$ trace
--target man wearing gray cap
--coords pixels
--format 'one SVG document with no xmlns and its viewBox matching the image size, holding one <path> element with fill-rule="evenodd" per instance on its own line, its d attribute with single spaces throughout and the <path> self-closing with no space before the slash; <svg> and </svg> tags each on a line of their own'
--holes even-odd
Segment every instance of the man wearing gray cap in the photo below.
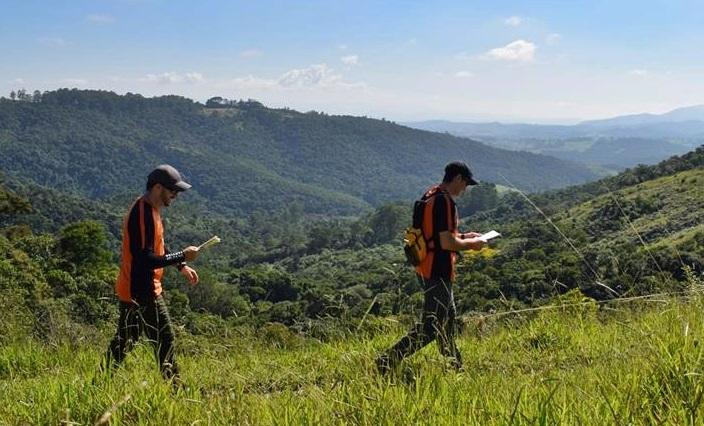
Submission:
<svg viewBox="0 0 704 426">
<path fill-rule="evenodd" d="M 198 247 L 190 246 L 180 251 L 170 253 L 166 250 L 164 242 L 164 231 L 161 219 L 161 208 L 169 206 L 179 193 L 188 189 L 192 186 L 185 182 L 178 171 L 170 165 L 160 165 L 149 174 L 145 193 L 132 204 L 123 222 L 123 229 L 120 272 L 115 286 L 120 306 L 120 313 L 116 335 L 111 342 L 106 357 L 107 368 L 120 364 L 141 334 L 145 333 L 153 345 L 162 375 L 167 379 L 173 380 L 174 384 L 179 384 L 178 370 L 174 358 L 174 331 L 162 293 L 161 279 L 163 275 L 163 267 L 175 265 L 192 286 L 198 282 L 198 274 L 185 262 L 196 260 L 198 253 Z"/>
</svg>

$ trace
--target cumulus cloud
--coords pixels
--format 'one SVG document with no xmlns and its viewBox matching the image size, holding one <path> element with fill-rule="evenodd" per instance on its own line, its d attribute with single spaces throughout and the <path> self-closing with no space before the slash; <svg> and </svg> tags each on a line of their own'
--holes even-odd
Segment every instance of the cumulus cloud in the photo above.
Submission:
<svg viewBox="0 0 704 426">
<path fill-rule="evenodd" d="M 203 74 L 196 72 L 191 72 L 183 74 L 172 72 L 167 72 L 160 74 L 148 74 L 140 81 L 162 84 L 172 84 L 189 83 L 191 84 L 200 83 L 205 80 Z"/>
<path fill-rule="evenodd" d="M 473 74 L 471 72 L 467 71 L 459 71 L 454 74 L 454 76 L 457 78 L 468 78 L 473 76 Z"/>
<path fill-rule="evenodd" d="M 487 59 L 519 62 L 529 62 L 533 60 L 536 48 L 536 44 L 521 39 L 512 42 L 502 47 L 492 49 L 483 55 Z"/>
<path fill-rule="evenodd" d="M 352 55 L 348 55 L 341 58 L 341 61 L 345 64 L 350 66 L 357 65 L 358 65 L 359 58 L 358 55 L 354 54 Z"/>
<path fill-rule="evenodd" d="M 299 87 L 322 86 L 331 86 L 342 81 L 341 75 L 334 73 L 334 70 L 325 64 L 318 64 L 302 69 L 293 69 L 283 74 L 278 80 L 278 84 L 284 87 Z"/>
<path fill-rule="evenodd" d="M 86 21 L 95 24 L 105 25 L 106 24 L 111 24 L 115 22 L 115 18 L 111 16 L 107 15 L 95 14 L 91 14 L 86 16 Z"/>
<path fill-rule="evenodd" d="M 508 25 L 509 26 L 515 27 L 519 26 L 522 22 L 523 21 L 521 17 L 517 16 L 512 16 L 504 20 L 504 24 Z"/>
<path fill-rule="evenodd" d="M 249 50 L 245 50 L 240 53 L 240 56 L 244 58 L 253 58 L 258 57 L 262 55 L 261 51 L 257 49 L 247 49 Z"/>
<path fill-rule="evenodd" d="M 23 85 L 27 82 L 22 78 L 14 78 L 10 83 L 14 85 Z"/>
<path fill-rule="evenodd" d="M 63 38 L 57 37 L 42 37 L 38 39 L 38 42 L 43 45 L 49 47 L 64 47 L 68 44 Z"/>
<path fill-rule="evenodd" d="M 312 65 L 306 68 L 294 69 L 287 71 L 277 78 L 269 79 L 249 75 L 245 77 L 238 77 L 227 81 L 227 86 L 246 89 L 311 89 L 316 88 L 333 89 L 366 88 L 364 82 L 348 82 L 344 80 L 341 74 L 337 73 L 334 69 L 323 63 Z"/>
</svg>

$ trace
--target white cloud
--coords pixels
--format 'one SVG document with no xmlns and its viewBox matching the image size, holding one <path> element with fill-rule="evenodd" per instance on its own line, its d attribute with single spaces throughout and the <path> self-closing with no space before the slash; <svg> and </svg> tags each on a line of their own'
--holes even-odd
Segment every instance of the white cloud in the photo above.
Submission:
<svg viewBox="0 0 704 426">
<path fill-rule="evenodd" d="M 473 74 L 471 72 L 467 71 L 459 71 L 454 74 L 454 76 L 457 78 L 468 78 L 473 77 Z"/>
<path fill-rule="evenodd" d="M 345 50 L 349 47 L 345 44 L 340 44 L 336 47 L 341 50 Z"/>
<path fill-rule="evenodd" d="M 26 81 L 22 78 L 14 78 L 10 83 L 14 85 L 22 85 L 26 84 Z"/>
<path fill-rule="evenodd" d="M 263 54 L 260 50 L 256 49 L 247 49 L 249 50 L 245 50 L 240 53 L 240 56 L 244 58 L 252 58 L 259 57 Z"/>
<path fill-rule="evenodd" d="M 315 88 L 334 89 L 367 88 L 363 82 L 350 82 L 344 81 L 342 75 L 336 72 L 326 64 L 316 64 L 305 68 L 290 70 L 284 73 L 279 78 L 271 79 L 263 78 L 250 75 L 243 77 L 238 77 L 225 82 L 225 87 L 232 87 L 242 89 L 259 89 L 266 90 L 289 89 L 311 89 Z"/>
<path fill-rule="evenodd" d="M 95 14 L 91 14 L 86 16 L 86 21 L 95 24 L 105 25 L 106 24 L 111 24 L 115 22 L 115 18 L 111 16 L 107 15 Z"/>
<path fill-rule="evenodd" d="M 191 72 L 183 74 L 172 72 L 167 72 L 160 74 L 148 74 L 139 81 L 161 84 L 174 84 L 187 83 L 194 84 L 203 82 L 205 79 L 201 73 L 195 72 Z"/>
<path fill-rule="evenodd" d="M 357 65 L 358 65 L 359 58 L 358 55 L 354 54 L 355 55 L 348 55 L 341 58 L 341 61 L 345 64 L 350 66 Z"/>
<path fill-rule="evenodd" d="M 556 33 L 551 33 L 546 36 L 546 43 L 549 45 L 553 45 L 558 44 L 562 37 L 560 34 Z"/>
<path fill-rule="evenodd" d="M 187 81 L 191 83 L 199 83 L 204 81 L 204 77 L 201 73 L 195 72 L 189 72 L 191 73 L 186 73 L 185 76 L 186 81 Z"/>
<path fill-rule="evenodd" d="M 533 60 L 536 48 L 535 44 L 521 39 L 512 42 L 502 47 L 492 49 L 483 55 L 487 59 L 523 62 L 529 62 Z"/>
<path fill-rule="evenodd" d="M 649 74 L 647 70 L 643 69 L 634 69 L 628 72 L 631 75 L 642 77 L 646 76 Z"/>
<path fill-rule="evenodd" d="M 71 86 L 86 86 L 88 83 L 88 81 L 84 79 L 78 78 L 67 78 L 61 80 L 61 83 L 64 84 Z"/>
<path fill-rule="evenodd" d="M 302 69 L 293 69 L 283 74 L 278 80 L 278 84 L 284 87 L 299 87 L 322 86 L 330 86 L 334 85 L 342 80 L 341 75 L 335 74 L 333 69 L 324 64 L 318 64 Z"/>
<path fill-rule="evenodd" d="M 64 47 L 68 44 L 63 38 L 57 37 L 42 37 L 38 39 L 38 42 L 43 45 L 49 47 Z"/>
<path fill-rule="evenodd" d="M 504 24 L 508 25 L 509 26 L 515 27 L 519 26 L 522 22 L 523 21 L 521 17 L 517 16 L 512 16 L 504 20 Z"/>
</svg>

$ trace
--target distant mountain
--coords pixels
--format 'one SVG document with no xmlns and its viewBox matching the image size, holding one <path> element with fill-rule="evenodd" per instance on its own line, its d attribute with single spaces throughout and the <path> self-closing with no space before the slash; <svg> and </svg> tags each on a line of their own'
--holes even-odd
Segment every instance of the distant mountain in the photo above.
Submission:
<svg viewBox="0 0 704 426">
<path fill-rule="evenodd" d="M 258 211 L 278 210 L 295 201 L 300 201 L 307 212 L 325 214 L 354 214 L 389 200 L 414 198 L 426 186 L 441 179 L 443 166 L 450 160 L 466 160 L 481 180 L 504 182 L 504 177 L 518 187 L 532 191 L 565 186 L 594 179 L 594 175 L 586 167 L 547 156 L 496 149 L 469 139 L 411 129 L 388 121 L 346 116 L 331 116 L 317 112 L 302 113 L 287 109 L 270 109 L 255 101 L 203 105 L 181 97 L 169 96 L 149 99 L 132 93 L 121 97 L 111 92 L 64 90 L 44 93 L 39 102 L 0 100 L 0 169 L 10 177 L 100 200 L 126 197 L 143 190 L 145 175 L 158 163 L 172 163 L 195 185 L 188 198 L 208 210 L 231 214 L 248 214 Z"/>
<path fill-rule="evenodd" d="M 454 135 L 472 138 L 496 147 L 545 154 L 617 171 L 638 164 L 653 164 L 672 155 L 683 154 L 704 142 L 704 105 L 676 109 L 664 114 L 641 114 L 622 116 L 608 119 L 586 121 L 573 125 L 501 124 L 503 123 L 461 123 L 437 120 L 420 122 L 404 123 L 411 127 L 439 132 L 446 132 Z"/>
<path fill-rule="evenodd" d="M 663 114 L 640 114 L 621 116 L 608 119 L 583 121 L 577 126 L 584 127 L 600 127 L 604 128 L 613 127 L 630 127 L 666 123 L 695 122 L 701 122 L 704 126 L 704 105 L 699 105 L 687 107 L 679 108 Z"/>
</svg>

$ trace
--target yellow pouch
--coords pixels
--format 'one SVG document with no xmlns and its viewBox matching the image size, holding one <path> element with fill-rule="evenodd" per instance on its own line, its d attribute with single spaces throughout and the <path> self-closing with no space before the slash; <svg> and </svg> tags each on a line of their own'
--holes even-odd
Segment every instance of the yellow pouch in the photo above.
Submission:
<svg viewBox="0 0 704 426">
<path fill-rule="evenodd" d="M 421 229 L 415 228 L 407 228 L 405 232 L 403 241 L 404 243 L 404 250 L 408 263 L 414 266 L 418 266 L 427 255 L 427 247 L 425 239 L 422 234 Z"/>
</svg>

